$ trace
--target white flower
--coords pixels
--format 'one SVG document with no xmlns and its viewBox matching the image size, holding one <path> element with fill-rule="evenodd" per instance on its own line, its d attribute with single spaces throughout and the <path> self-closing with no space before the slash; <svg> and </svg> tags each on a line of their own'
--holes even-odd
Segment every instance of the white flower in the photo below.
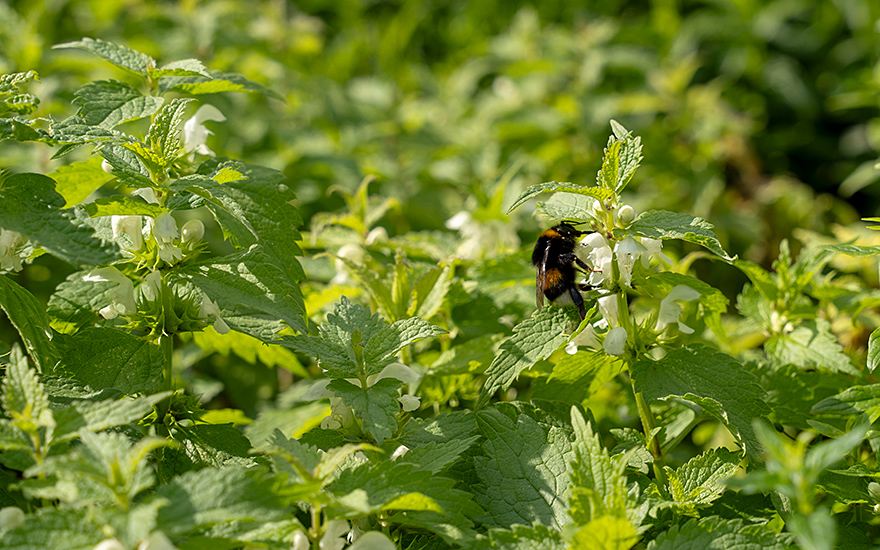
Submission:
<svg viewBox="0 0 880 550">
<path fill-rule="evenodd" d="M 140 543 L 137 550 L 177 550 L 168 537 L 162 531 L 154 531 L 148 538 Z"/>
<path fill-rule="evenodd" d="M 181 249 L 172 243 L 178 236 L 178 230 L 176 221 L 169 212 L 164 212 L 155 218 L 148 218 L 148 226 L 159 247 L 158 255 L 161 259 L 170 264 L 183 258 Z"/>
<path fill-rule="evenodd" d="M 667 264 L 672 264 L 672 260 L 661 252 L 662 246 L 662 240 L 643 237 L 641 239 L 641 243 L 646 249 L 646 253 L 641 256 L 643 266 L 647 268 L 650 256 L 656 255 Z"/>
<path fill-rule="evenodd" d="M 209 121 L 223 122 L 227 118 L 215 107 L 208 104 L 204 104 L 196 111 L 195 115 L 185 122 L 182 131 L 181 140 L 186 153 L 198 153 L 204 155 L 214 156 L 214 153 L 206 145 L 208 135 L 214 134 L 204 126 L 204 122 Z"/>
<path fill-rule="evenodd" d="M 497 254 L 516 249 L 520 246 L 520 241 L 511 224 L 505 223 L 500 220 L 494 220 L 478 221 L 469 211 L 460 211 L 445 222 L 445 227 L 452 230 L 457 230 L 461 238 L 461 242 L 456 250 L 456 256 L 464 259 L 475 260 L 491 254 Z"/>
<path fill-rule="evenodd" d="M 0 509 L 0 530 L 13 528 L 23 523 L 25 516 L 24 512 L 20 508 L 13 506 L 10 506 Z"/>
<path fill-rule="evenodd" d="M 218 305 L 207 296 L 203 296 L 199 312 L 199 317 L 209 317 L 214 316 L 215 320 L 213 324 L 214 330 L 220 334 L 227 334 L 230 330 L 227 324 L 220 317 L 220 311 Z"/>
<path fill-rule="evenodd" d="M 577 351 L 578 347 L 583 346 L 597 350 L 602 347 L 596 335 L 596 333 L 592 325 L 588 324 L 584 328 L 580 333 L 573 337 L 571 341 L 566 344 L 565 350 L 567 354 L 574 355 Z"/>
<path fill-rule="evenodd" d="M 158 299 L 162 283 L 161 273 L 157 270 L 152 270 L 144 279 L 142 283 L 138 287 L 143 297 L 148 301 L 153 302 Z"/>
<path fill-rule="evenodd" d="M 349 243 L 344 245 L 337 251 L 334 263 L 336 274 L 329 283 L 330 286 L 337 285 L 350 285 L 355 283 L 356 279 L 351 276 L 349 266 L 344 260 L 357 264 L 363 264 L 365 252 L 361 246 L 353 243 Z"/>
<path fill-rule="evenodd" d="M 613 355 L 618 356 L 623 354 L 625 350 L 625 346 L 627 339 L 627 331 L 622 327 L 614 327 L 606 334 L 602 349 L 609 355 Z"/>
<path fill-rule="evenodd" d="M 110 538 L 102 541 L 97 544 L 92 550 L 127 550 L 118 539 L 114 538 Z"/>
<path fill-rule="evenodd" d="M 126 235 L 131 241 L 132 245 L 130 249 L 136 251 L 141 249 L 143 245 L 143 221 L 141 216 L 124 216 L 112 215 L 111 222 L 114 238 L 118 238 L 122 234 Z"/>
<path fill-rule="evenodd" d="M 332 520 L 326 525 L 325 533 L 319 543 L 320 550 L 341 550 L 346 542 L 346 535 L 350 532 L 350 527 L 348 522 L 344 520 Z"/>
<path fill-rule="evenodd" d="M 118 285 L 111 291 L 110 296 L 113 302 L 98 312 L 106 319 L 111 319 L 116 318 L 119 314 L 135 312 L 137 308 L 134 295 L 134 286 L 131 280 L 114 267 L 104 267 L 93 270 L 83 278 L 84 281 L 91 282 L 114 282 Z"/>
<path fill-rule="evenodd" d="M 420 398 L 409 394 L 406 394 L 397 398 L 402 407 L 403 411 L 407 412 L 411 412 L 417 410 L 420 405 Z"/>
<path fill-rule="evenodd" d="M 611 294 L 597 298 L 597 303 L 604 322 L 601 326 L 619 326 L 619 304 L 617 294 Z"/>
<path fill-rule="evenodd" d="M 367 378 L 367 385 L 371 386 L 380 380 L 386 378 L 395 378 L 407 384 L 413 384 L 417 382 L 421 379 L 421 375 L 417 373 L 409 367 L 401 363 L 391 363 L 384 368 L 380 373 L 371 376 Z"/>
<path fill-rule="evenodd" d="M 18 232 L 0 228 L 0 270 L 15 271 L 22 271 L 22 259 L 18 254 L 16 249 L 25 244 L 26 239 Z"/>
<path fill-rule="evenodd" d="M 399 445 L 395 450 L 390 457 L 390 460 L 395 461 L 399 458 L 405 455 L 410 449 L 404 445 Z"/>
<path fill-rule="evenodd" d="M 310 550 L 310 542 L 307 535 L 303 530 L 298 530 L 294 535 L 291 550 Z"/>
<path fill-rule="evenodd" d="M 680 318 L 682 314 L 682 307 L 676 302 L 687 301 L 692 301 L 697 299 L 702 295 L 693 288 L 683 285 L 678 285 L 661 301 L 657 324 L 655 330 L 660 331 L 664 329 L 670 324 L 677 323 L 679 330 L 686 334 L 692 334 L 694 330 L 680 322 Z"/>
<path fill-rule="evenodd" d="M 379 242 L 387 241 L 389 236 L 387 231 L 383 226 L 379 226 L 374 228 L 369 232 L 365 238 L 364 243 L 367 247 Z"/>
<path fill-rule="evenodd" d="M 581 246 L 575 247 L 575 254 L 590 267 L 592 271 L 587 278 L 587 283 L 591 286 L 596 287 L 601 286 L 605 280 L 607 275 L 611 273 L 613 257 L 613 252 L 606 239 L 598 232 L 587 234 L 580 242 Z"/>
<path fill-rule="evenodd" d="M 113 168 L 112 166 L 107 159 L 103 159 L 101 165 L 101 167 L 104 172 L 112 174 L 113 172 Z"/>
<path fill-rule="evenodd" d="M 392 542 L 385 534 L 378 531 L 369 531 L 360 536 L 355 543 L 351 546 L 349 550 L 397 550 L 397 545 Z"/>
<path fill-rule="evenodd" d="M 635 262 L 641 254 L 647 251 L 647 248 L 630 236 L 627 236 L 615 246 L 620 276 L 620 281 L 623 285 L 631 287 L 632 271 Z"/>
<path fill-rule="evenodd" d="M 155 190 L 149 187 L 142 188 L 131 191 L 132 195 L 141 197 L 148 203 L 155 204 L 159 203 L 158 199 L 155 193 Z"/>
</svg>

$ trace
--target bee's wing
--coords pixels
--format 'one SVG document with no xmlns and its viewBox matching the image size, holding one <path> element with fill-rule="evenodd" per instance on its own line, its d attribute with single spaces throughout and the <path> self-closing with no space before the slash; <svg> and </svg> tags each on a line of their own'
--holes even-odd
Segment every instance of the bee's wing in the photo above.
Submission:
<svg viewBox="0 0 880 550">
<path fill-rule="evenodd" d="M 537 264 L 536 287 L 536 303 L 538 310 L 542 309 L 544 302 L 544 295 L 546 275 L 546 265 L 550 250 L 549 242 L 545 249 L 542 260 Z"/>
</svg>

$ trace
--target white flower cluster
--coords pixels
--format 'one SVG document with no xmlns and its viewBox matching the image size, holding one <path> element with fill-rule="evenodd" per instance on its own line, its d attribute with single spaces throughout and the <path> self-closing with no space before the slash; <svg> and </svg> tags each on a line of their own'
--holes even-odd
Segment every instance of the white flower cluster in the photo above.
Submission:
<svg viewBox="0 0 880 550">
<path fill-rule="evenodd" d="M 26 243 L 27 239 L 18 232 L 0 228 L 0 270 L 17 272 L 22 270 L 22 258 L 17 250 Z"/>
<path fill-rule="evenodd" d="M 605 235 L 610 232 L 596 231 L 584 236 L 575 249 L 575 255 L 589 267 L 590 271 L 582 282 L 607 294 L 598 298 L 597 303 L 602 319 L 587 326 L 566 345 L 566 352 L 574 355 L 580 345 L 616 356 L 624 354 L 629 334 L 621 319 L 620 310 L 621 296 L 606 289 L 618 286 L 632 288 L 632 273 L 637 260 L 647 267 L 651 257 L 656 256 L 669 265 L 673 262 L 662 252 L 662 240 L 652 238 L 627 236 L 611 245 Z M 680 302 L 697 300 L 701 293 L 686 285 L 677 285 L 661 302 L 655 331 L 660 332 L 672 324 L 676 324 L 681 332 L 689 334 L 694 330 L 679 321 L 683 311 Z M 614 221 L 625 228 L 635 217 L 635 211 L 628 205 L 622 205 L 614 211 Z M 596 329 L 604 332 L 604 338 L 600 339 L 601 334 Z M 597 204 L 596 209 L 601 212 L 601 205 Z"/>
<path fill-rule="evenodd" d="M 328 398 L 331 404 L 331 414 L 322 420 L 321 429 L 337 429 L 341 427 L 351 427 L 354 423 L 354 417 L 352 409 L 344 404 L 341 399 L 327 387 L 332 379 L 326 378 L 320 380 L 312 386 L 308 392 L 303 396 L 303 400 L 307 401 Z M 395 378 L 407 384 L 414 384 L 420 380 L 421 376 L 409 367 L 401 363 L 392 363 L 385 367 L 380 373 L 369 376 L 366 381 L 368 387 L 385 378 Z M 407 394 L 397 397 L 403 410 L 409 412 L 418 409 L 420 402 L 420 398 Z M 356 386 L 361 387 L 360 379 L 345 379 Z"/>
</svg>

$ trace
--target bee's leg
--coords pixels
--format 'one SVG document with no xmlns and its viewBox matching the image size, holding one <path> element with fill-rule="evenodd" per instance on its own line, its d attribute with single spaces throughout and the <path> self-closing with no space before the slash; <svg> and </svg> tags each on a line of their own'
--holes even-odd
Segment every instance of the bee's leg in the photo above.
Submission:
<svg viewBox="0 0 880 550">
<path fill-rule="evenodd" d="M 569 289 L 569 293 L 575 306 L 577 306 L 581 320 L 584 320 L 586 315 L 586 311 L 584 303 L 583 298 L 576 286 L 571 286 Z"/>
<path fill-rule="evenodd" d="M 595 271 L 591 268 L 584 262 L 573 253 L 568 253 L 560 255 L 560 261 L 563 263 L 573 263 L 583 270 L 588 273 Z"/>
</svg>

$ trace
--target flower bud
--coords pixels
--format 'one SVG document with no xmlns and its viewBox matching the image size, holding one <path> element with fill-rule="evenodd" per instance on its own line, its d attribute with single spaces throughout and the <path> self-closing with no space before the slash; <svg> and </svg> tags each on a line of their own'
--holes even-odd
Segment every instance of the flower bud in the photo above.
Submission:
<svg viewBox="0 0 880 550">
<path fill-rule="evenodd" d="M 92 550 L 126 550 L 125 546 L 122 545 L 120 541 L 114 538 L 108 538 L 98 543 Z"/>
<path fill-rule="evenodd" d="M 204 237 L 205 229 L 203 222 L 197 219 L 191 219 L 185 223 L 181 229 L 181 238 L 182 242 L 187 242 L 191 241 L 196 242 L 200 240 Z"/>
<path fill-rule="evenodd" d="M 630 224 L 634 220 L 635 216 L 635 212 L 633 208 L 629 205 L 622 205 L 617 212 L 617 221 L 620 226 L 624 227 Z"/>
</svg>

